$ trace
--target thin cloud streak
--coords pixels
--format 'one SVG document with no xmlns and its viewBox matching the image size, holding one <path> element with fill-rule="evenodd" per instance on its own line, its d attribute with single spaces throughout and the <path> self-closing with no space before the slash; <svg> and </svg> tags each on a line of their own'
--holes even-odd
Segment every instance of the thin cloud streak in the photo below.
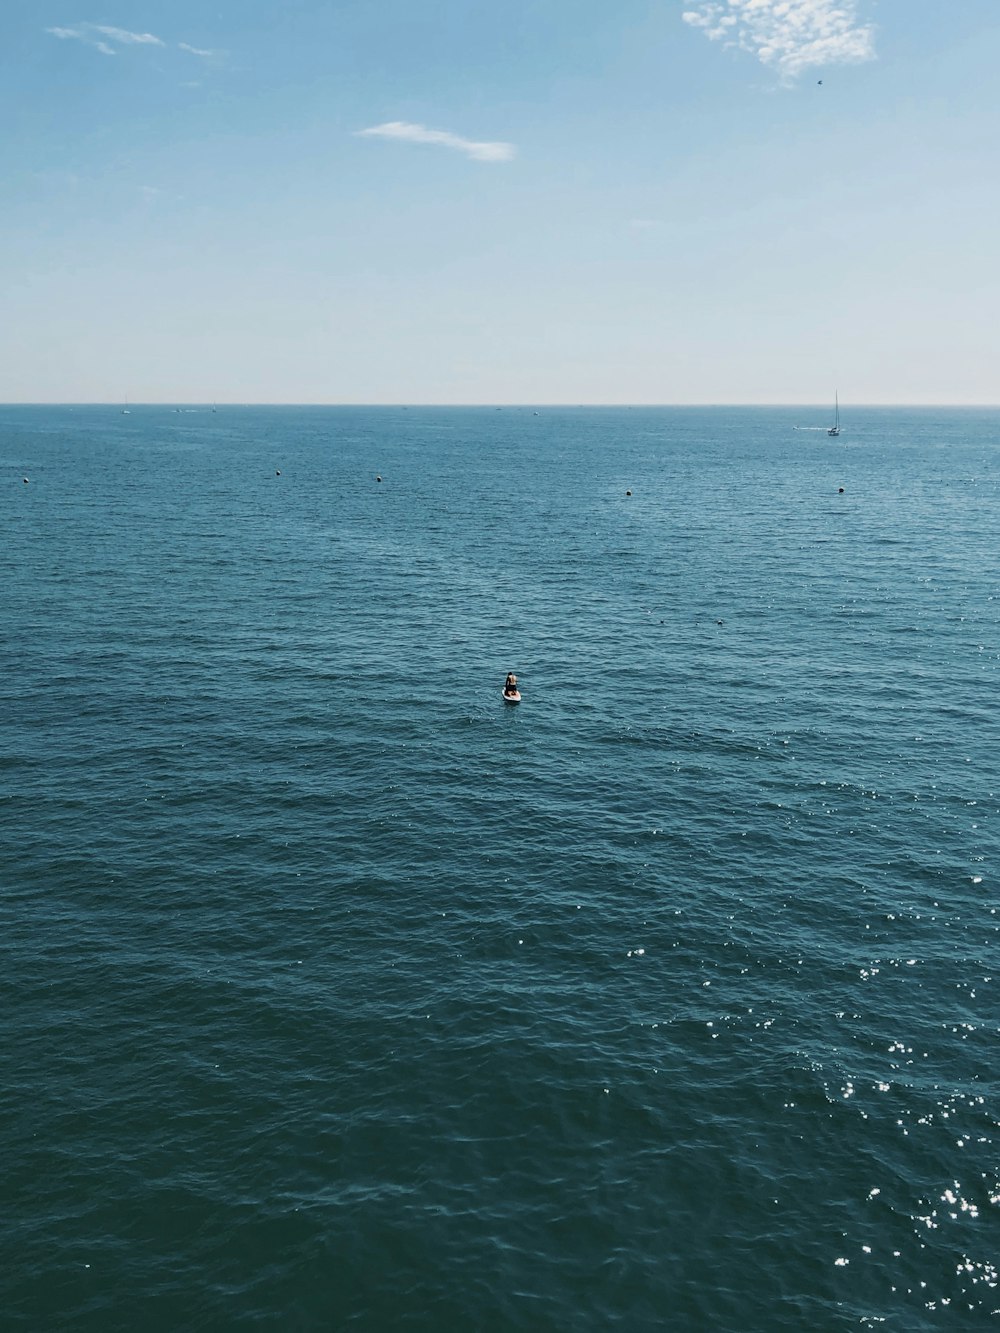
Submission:
<svg viewBox="0 0 1000 1333">
<path fill-rule="evenodd" d="M 72 39 L 77 40 L 100 51 L 106 55 L 112 56 L 116 55 L 115 50 L 107 43 L 94 36 L 90 32 L 80 29 L 57 27 L 49 27 L 44 30 L 51 35 L 64 40 Z"/>
<path fill-rule="evenodd" d="M 111 26 L 87 24 L 83 26 L 92 28 L 111 40 L 124 45 L 135 44 L 148 44 L 160 46 L 166 45 L 162 39 L 150 33 L 138 33 Z"/>
<path fill-rule="evenodd" d="M 776 69 L 784 80 L 792 80 L 808 68 L 843 63 L 861 63 L 875 58 L 873 26 L 857 21 L 857 0 L 698 0 L 697 7 L 681 14 L 686 23 L 702 30 L 709 39 L 753 54 L 765 66 Z"/>
<path fill-rule="evenodd" d="M 433 130 L 419 124 L 397 121 L 393 121 L 354 132 L 361 137 L 379 137 L 415 143 L 442 146 L 465 154 L 470 159 L 487 162 L 510 161 L 516 154 L 516 147 L 511 143 L 473 141 L 447 131 Z"/>
<path fill-rule="evenodd" d="M 153 45 L 162 47 L 167 44 L 156 35 L 149 33 L 139 33 L 111 26 L 85 22 L 72 27 L 49 27 L 44 30 L 57 38 L 77 40 L 109 56 L 115 56 L 117 52 L 111 43 L 116 43 L 121 46 L 136 45 Z"/>
</svg>

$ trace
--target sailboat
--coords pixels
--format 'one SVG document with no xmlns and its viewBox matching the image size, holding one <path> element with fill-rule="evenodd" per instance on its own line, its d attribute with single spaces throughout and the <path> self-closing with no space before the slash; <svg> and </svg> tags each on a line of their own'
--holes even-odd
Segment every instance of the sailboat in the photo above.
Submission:
<svg viewBox="0 0 1000 1333">
<path fill-rule="evenodd" d="M 835 437 L 839 436 L 841 431 L 839 413 L 839 397 L 835 390 L 835 413 L 834 424 L 827 430 L 828 436 Z"/>
<path fill-rule="evenodd" d="M 123 407 L 121 410 L 121 415 L 126 415 L 130 414 L 130 410 L 128 406 L 128 399 L 126 394 Z"/>
</svg>

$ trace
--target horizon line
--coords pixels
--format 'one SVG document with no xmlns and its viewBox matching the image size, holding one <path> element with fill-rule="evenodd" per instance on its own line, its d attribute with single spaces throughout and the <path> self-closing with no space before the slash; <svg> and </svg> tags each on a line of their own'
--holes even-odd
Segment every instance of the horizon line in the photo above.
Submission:
<svg viewBox="0 0 1000 1333">
<path fill-rule="evenodd" d="M 279 408 L 494 408 L 562 409 L 661 408 L 707 408 L 790 409 L 827 407 L 826 401 L 807 401 L 742 402 L 711 400 L 681 402 L 677 401 L 590 402 L 566 401 L 453 401 L 439 402 L 408 400 L 376 401 L 320 400 L 284 401 L 258 400 L 155 400 L 129 399 L 129 411 L 136 407 L 205 409 L 262 407 Z M 873 401 L 858 400 L 850 403 L 848 410 L 875 408 L 1000 410 L 1000 402 L 973 401 L 960 403 L 937 402 Z M 122 400 L 0 400 L 0 407 L 102 407 L 121 410 Z"/>
</svg>

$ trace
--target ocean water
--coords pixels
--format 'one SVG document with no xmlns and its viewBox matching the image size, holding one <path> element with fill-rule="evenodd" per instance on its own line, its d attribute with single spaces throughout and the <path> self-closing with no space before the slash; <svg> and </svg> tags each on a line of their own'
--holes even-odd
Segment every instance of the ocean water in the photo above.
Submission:
<svg viewBox="0 0 1000 1333">
<path fill-rule="evenodd" d="M 111 1330 L 914 1330 L 996 1327 L 999 1309 L 1000 770 L 1000 413 L 845 408 L 840 440 L 825 435 L 826 409 L 196 409 L 0 408 L 0 558 L 5 700 L 0 725 L 2 971 L 0 1308 L 6 1329 Z M 517 671 L 524 702 L 511 708 L 499 694 L 506 671 Z"/>
</svg>

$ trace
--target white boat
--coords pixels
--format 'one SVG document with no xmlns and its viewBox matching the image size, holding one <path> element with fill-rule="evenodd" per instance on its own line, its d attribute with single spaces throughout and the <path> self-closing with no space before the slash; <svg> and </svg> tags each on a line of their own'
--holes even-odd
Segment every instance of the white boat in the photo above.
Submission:
<svg viewBox="0 0 1000 1333">
<path fill-rule="evenodd" d="M 123 407 L 121 410 L 121 415 L 130 415 L 130 410 L 128 406 L 128 399 L 126 394 Z"/>
<path fill-rule="evenodd" d="M 834 424 L 827 430 L 828 436 L 837 437 L 841 432 L 839 413 L 839 397 L 835 390 L 835 411 Z"/>
</svg>

